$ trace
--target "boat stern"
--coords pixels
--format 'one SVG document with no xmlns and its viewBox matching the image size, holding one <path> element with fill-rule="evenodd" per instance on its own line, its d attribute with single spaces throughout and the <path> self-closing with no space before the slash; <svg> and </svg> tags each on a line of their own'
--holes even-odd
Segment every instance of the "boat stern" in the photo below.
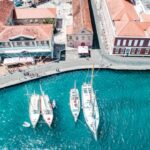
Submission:
<svg viewBox="0 0 150 150">
<path fill-rule="evenodd" d="M 97 132 L 93 132 L 94 138 L 96 142 L 97 140 Z"/>
</svg>

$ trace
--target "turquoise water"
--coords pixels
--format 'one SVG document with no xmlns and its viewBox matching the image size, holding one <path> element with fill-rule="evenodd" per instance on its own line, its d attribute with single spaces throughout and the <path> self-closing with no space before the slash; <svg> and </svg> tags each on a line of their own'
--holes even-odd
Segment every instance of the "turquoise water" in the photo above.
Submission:
<svg viewBox="0 0 150 150">
<path fill-rule="evenodd" d="M 98 71 L 95 71 L 94 88 L 96 91 L 97 98 L 100 114 L 100 122 L 98 134 L 98 142 L 95 141 L 91 133 L 85 124 L 82 110 L 79 117 L 79 121 L 75 124 L 72 117 L 68 103 L 69 103 L 69 90 L 73 85 L 75 79 L 77 82 L 77 87 L 81 90 L 81 84 L 86 80 L 87 82 L 90 78 L 90 71 L 78 71 L 49 77 L 5 89 L 0 91 L 0 149 L 22 149 L 38 148 L 42 149 L 46 148 L 51 149 L 60 149 L 67 150 L 65 149 L 98 150 L 139 150 L 143 149 L 148 150 L 150 149 L 150 80 L 150 72 L 131 72 L 115 71 L 102 70 Z M 33 92 L 40 93 L 39 86 L 40 82 L 44 91 L 49 95 L 51 99 L 56 99 L 57 107 L 54 111 L 54 115 L 55 115 L 52 127 L 50 129 L 43 121 L 41 116 L 40 122 L 35 129 L 31 128 L 24 128 L 22 125 L 24 121 L 29 121 L 28 107 L 29 99 L 26 94 L 28 89 L 29 95 Z"/>
</svg>

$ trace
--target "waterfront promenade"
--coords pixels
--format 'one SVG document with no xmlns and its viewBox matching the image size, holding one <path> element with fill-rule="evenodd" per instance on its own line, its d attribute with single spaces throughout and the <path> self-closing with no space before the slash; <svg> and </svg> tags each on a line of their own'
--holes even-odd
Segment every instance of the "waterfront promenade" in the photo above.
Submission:
<svg viewBox="0 0 150 150">
<path fill-rule="evenodd" d="M 108 69 L 127 70 L 148 70 L 150 69 L 150 65 L 149 58 L 146 58 L 144 59 L 140 58 L 132 59 L 132 61 L 126 57 L 124 57 L 116 59 L 116 57 L 108 56 L 102 55 L 99 50 L 92 50 L 91 53 L 91 57 L 89 58 L 79 58 L 76 50 L 72 51 L 68 51 L 70 50 L 66 51 L 66 60 L 63 61 L 51 62 L 44 64 L 32 66 L 21 72 L 16 72 L 12 74 L 7 74 L 3 76 L 0 77 L 0 89 L 6 87 L 13 85 L 19 84 L 25 82 L 36 79 L 46 76 L 57 74 L 69 71 L 84 69 L 88 69 L 92 67 L 93 64 L 95 68 L 100 69 Z M 140 59 L 141 59 L 143 60 L 140 63 Z"/>
</svg>

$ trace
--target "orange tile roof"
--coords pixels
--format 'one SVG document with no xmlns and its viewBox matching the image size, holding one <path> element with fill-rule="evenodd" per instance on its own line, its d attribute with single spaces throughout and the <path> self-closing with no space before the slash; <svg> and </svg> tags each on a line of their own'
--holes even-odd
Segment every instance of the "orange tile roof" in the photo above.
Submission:
<svg viewBox="0 0 150 150">
<path fill-rule="evenodd" d="M 129 21 L 125 22 L 121 21 L 117 21 L 115 22 L 116 30 L 116 34 L 119 36 L 144 36 L 145 35 L 144 31 L 140 26 L 140 24 L 139 26 L 136 22 L 132 21 L 127 22 Z"/>
<path fill-rule="evenodd" d="M 150 36 L 150 26 L 147 30 L 148 35 Z"/>
<path fill-rule="evenodd" d="M 132 3 L 127 0 L 107 0 L 108 7 L 111 15 L 112 20 L 118 21 L 122 19 L 124 15 L 125 17 L 126 15 L 127 20 L 140 20 L 140 19 L 137 14 L 134 8 Z"/>
<path fill-rule="evenodd" d="M 147 29 L 147 33 L 150 37 L 150 25 L 149 28 Z"/>
<path fill-rule="evenodd" d="M 0 33 L 5 29 L 5 25 L 4 27 L 0 22 Z"/>
<path fill-rule="evenodd" d="M 85 29 L 89 31 L 89 32 L 93 32 L 91 21 L 90 13 L 89 8 L 88 0 L 72 0 L 73 12 L 73 31 L 74 33 L 78 33 L 83 29 Z"/>
<path fill-rule="evenodd" d="M 27 8 L 21 9 L 17 8 L 19 9 L 15 9 L 14 14 L 14 18 L 17 19 L 28 19 L 37 18 L 35 19 L 44 18 L 56 18 L 56 8 Z"/>
<path fill-rule="evenodd" d="M 133 5 L 130 1 L 131 0 L 106 0 L 110 14 L 111 18 L 114 23 L 116 31 L 116 35 L 119 36 L 140 36 L 144 37 L 145 36 L 149 36 L 149 29 L 148 29 L 150 26 L 150 15 L 146 14 L 143 14 L 139 17 Z M 142 21 L 141 22 L 140 17 L 142 17 Z"/>
<path fill-rule="evenodd" d="M 149 22 L 150 24 L 150 14 L 148 14 L 142 13 L 141 15 L 143 23 L 144 22 Z"/>
<path fill-rule="evenodd" d="M 6 24 L 7 21 L 10 15 L 10 14 L 14 7 L 13 2 L 14 1 L 4 0 L 0 0 L 0 21 L 2 24 Z"/>
<path fill-rule="evenodd" d="M 25 26 L 19 25 L 21 26 L 5 26 L 5 28 L 0 34 L 0 41 L 4 41 L 5 42 L 9 41 L 10 38 L 18 36 L 31 36 L 35 38 L 40 41 L 45 40 L 49 40 L 53 33 L 53 26 L 51 25 L 29 25 Z"/>
</svg>

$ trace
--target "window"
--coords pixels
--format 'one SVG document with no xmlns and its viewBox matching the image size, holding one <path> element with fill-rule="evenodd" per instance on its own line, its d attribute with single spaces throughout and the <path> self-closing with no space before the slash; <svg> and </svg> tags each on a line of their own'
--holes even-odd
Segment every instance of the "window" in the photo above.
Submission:
<svg viewBox="0 0 150 150">
<path fill-rule="evenodd" d="M 126 49 L 122 48 L 121 49 L 121 54 L 124 54 L 124 50 Z"/>
<path fill-rule="evenodd" d="M 123 40 L 123 46 L 126 46 L 126 40 Z"/>
<path fill-rule="evenodd" d="M 145 52 L 145 54 L 148 54 L 149 53 L 149 49 L 146 49 Z"/>
<path fill-rule="evenodd" d="M 150 48 L 150 39 L 148 45 Z"/>
<path fill-rule="evenodd" d="M 91 36 L 88 36 L 88 40 L 91 40 Z"/>
<path fill-rule="evenodd" d="M 119 48 L 116 48 L 115 53 L 118 54 L 119 50 Z"/>
<path fill-rule="evenodd" d="M 12 44 L 13 42 L 13 46 L 17 46 L 17 42 L 13 41 Z"/>
<path fill-rule="evenodd" d="M 69 36 L 69 40 L 72 40 L 72 36 Z"/>
<path fill-rule="evenodd" d="M 25 46 L 29 46 L 30 45 L 29 41 L 25 41 L 24 44 L 25 42 Z"/>
<path fill-rule="evenodd" d="M 7 43 L 10 48 L 11 46 L 10 42 L 9 41 L 8 43 Z"/>
<path fill-rule="evenodd" d="M 141 40 L 139 46 L 143 46 L 144 40 Z"/>
<path fill-rule="evenodd" d="M 32 46 L 36 45 L 35 44 L 33 40 L 32 42 Z"/>
<path fill-rule="evenodd" d="M 18 40 L 17 45 L 18 46 L 22 46 L 22 42 L 19 42 Z"/>
<path fill-rule="evenodd" d="M 82 40 L 84 40 L 84 38 L 86 37 L 82 36 Z"/>
<path fill-rule="evenodd" d="M 0 47 L 4 47 L 4 43 L 0 42 Z"/>
<path fill-rule="evenodd" d="M 134 40 L 129 40 L 128 45 L 129 46 L 133 45 L 132 44 L 132 41 Z"/>
<path fill-rule="evenodd" d="M 121 40 L 117 40 L 117 46 L 120 46 Z"/>
<path fill-rule="evenodd" d="M 41 45 L 44 45 L 44 41 L 41 41 Z"/>
<path fill-rule="evenodd" d="M 141 49 L 139 47 L 137 53 L 138 54 L 140 54 Z"/>
<path fill-rule="evenodd" d="M 78 40 L 78 37 L 76 37 L 76 40 Z"/>
<path fill-rule="evenodd" d="M 23 41 L 24 39 L 24 37 L 20 37 L 20 40 Z"/>
<path fill-rule="evenodd" d="M 137 46 L 138 42 L 138 40 L 135 40 L 134 42 L 134 46 Z"/>
<path fill-rule="evenodd" d="M 132 54 L 135 54 L 136 49 L 134 48 L 133 47 L 130 53 Z"/>
</svg>

